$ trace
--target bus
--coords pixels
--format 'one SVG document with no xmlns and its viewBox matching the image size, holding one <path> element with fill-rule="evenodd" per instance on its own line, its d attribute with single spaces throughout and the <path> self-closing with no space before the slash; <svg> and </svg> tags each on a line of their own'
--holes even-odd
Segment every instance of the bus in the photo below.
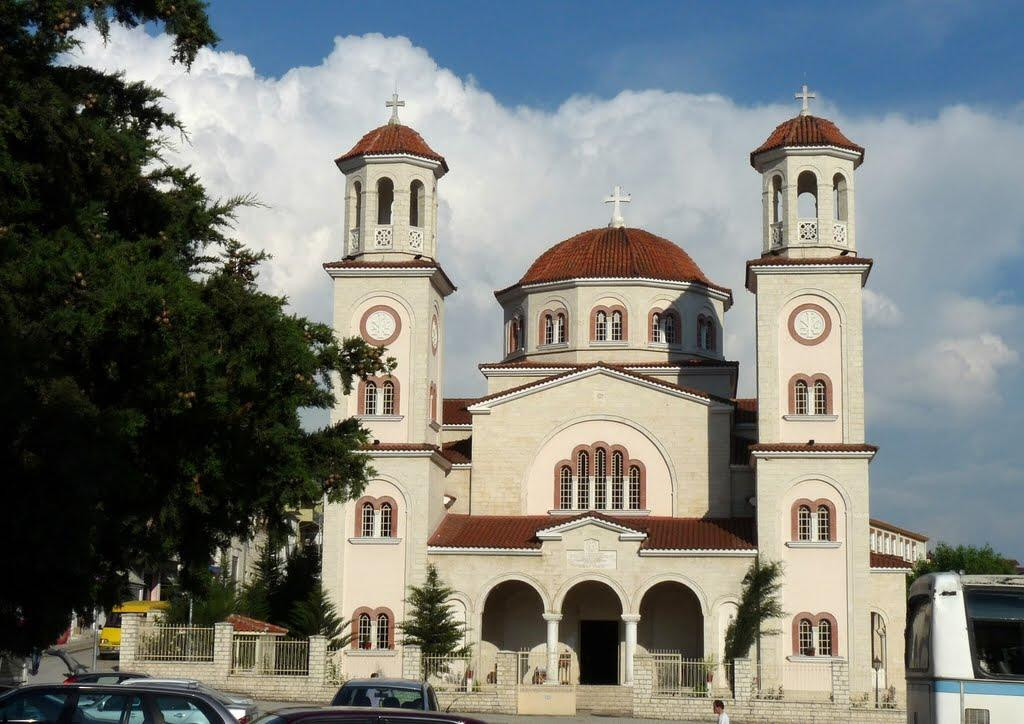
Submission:
<svg viewBox="0 0 1024 724">
<path fill-rule="evenodd" d="M 140 614 L 146 618 L 155 618 L 169 610 L 169 602 L 165 601 L 133 600 L 114 606 L 112 610 L 106 614 L 104 625 L 101 631 L 98 650 L 100 655 L 118 655 L 121 637 L 121 615 L 125 613 Z"/>
<path fill-rule="evenodd" d="M 921 577 L 910 586 L 907 615 L 906 644 L 907 711 L 908 724 L 1006 724 L 1024 722 L 1024 575 L 961 575 L 954 573 L 933 573 Z"/>
</svg>

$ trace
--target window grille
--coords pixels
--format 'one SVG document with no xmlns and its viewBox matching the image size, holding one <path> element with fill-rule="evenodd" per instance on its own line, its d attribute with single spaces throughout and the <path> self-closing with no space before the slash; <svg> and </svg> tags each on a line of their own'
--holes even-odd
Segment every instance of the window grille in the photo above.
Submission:
<svg viewBox="0 0 1024 724">
<path fill-rule="evenodd" d="M 701 317 L 698 320 L 698 345 L 701 350 L 710 350 L 711 346 L 711 335 L 710 322 L 707 318 Z"/>
<path fill-rule="evenodd" d="M 817 510 L 817 539 L 820 541 L 826 541 L 830 540 L 830 527 L 831 525 L 829 508 L 824 505 L 820 505 Z"/>
<path fill-rule="evenodd" d="M 557 318 L 556 335 L 556 341 L 563 344 L 566 340 L 566 318 L 564 314 L 558 314 Z"/>
<path fill-rule="evenodd" d="M 389 637 L 390 623 L 389 618 L 386 614 L 382 613 L 377 616 L 377 622 L 376 641 L 378 649 L 390 649 L 390 635 Z"/>
<path fill-rule="evenodd" d="M 656 312 L 651 315 L 651 319 L 650 342 L 660 343 L 664 341 L 661 317 L 660 313 Z"/>
<path fill-rule="evenodd" d="M 807 619 L 801 619 L 799 622 L 798 643 L 799 647 L 799 654 L 804 655 L 814 655 L 814 641 L 812 623 Z"/>
<path fill-rule="evenodd" d="M 800 415 L 804 415 L 808 414 L 808 391 L 807 382 L 800 380 L 795 383 L 794 396 L 794 413 Z"/>
<path fill-rule="evenodd" d="M 827 414 L 828 407 L 827 402 L 827 391 L 826 382 L 819 380 L 814 383 L 814 414 L 819 415 Z"/>
<path fill-rule="evenodd" d="M 372 640 L 371 619 L 369 614 L 364 613 L 359 615 L 358 626 L 358 644 L 360 649 L 370 649 L 372 646 Z"/>
<path fill-rule="evenodd" d="M 607 315 L 603 310 L 596 313 L 595 322 L 595 332 L 594 336 L 595 340 L 605 340 L 607 335 Z"/>
<path fill-rule="evenodd" d="M 376 414 L 377 404 L 377 385 L 373 382 L 366 382 L 364 390 L 364 414 L 368 415 L 372 415 Z"/>
<path fill-rule="evenodd" d="M 666 314 L 664 318 L 664 328 L 663 341 L 669 344 L 675 344 L 676 340 L 675 319 L 674 314 Z"/>
<path fill-rule="evenodd" d="M 631 466 L 629 473 L 629 507 L 633 510 L 639 510 L 641 506 L 641 475 L 639 466 Z"/>
<path fill-rule="evenodd" d="M 559 508 L 565 510 L 572 509 L 572 472 L 570 467 L 568 465 L 561 467 L 560 476 L 559 501 Z"/>
<path fill-rule="evenodd" d="M 585 452 L 579 452 L 577 460 L 577 478 L 578 482 L 577 489 L 577 509 L 586 509 L 590 507 L 589 500 L 589 455 Z"/>
<path fill-rule="evenodd" d="M 389 381 L 383 383 L 382 388 L 381 401 L 382 415 L 395 415 L 394 394 L 394 384 Z"/>
<path fill-rule="evenodd" d="M 817 654 L 823 656 L 833 656 L 832 645 L 832 627 L 831 622 L 827 619 L 821 619 L 818 624 L 818 641 Z"/>
<path fill-rule="evenodd" d="M 595 478 L 594 482 L 595 502 L 594 507 L 599 510 L 606 509 L 607 481 L 607 454 L 606 450 L 602 448 L 598 448 L 595 452 Z"/>
<path fill-rule="evenodd" d="M 361 537 L 372 537 L 374 534 L 374 517 L 375 513 L 373 505 L 368 502 L 362 506 L 361 517 Z"/>
<path fill-rule="evenodd" d="M 801 505 L 798 509 L 798 540 L 805 541 L 811 540 L 811 529 L 812 525 L 811 520 L 811 512 L 809 507 Z"/>
<path fill-rule="evenodd" d="M 552 344 L 554 341 L 554 321 L 552 315 L 548 314 L 544 316 L 544 344 Z"/>
<path fill-rule="evenodd" d="M 614 341 L 621 341 L 623 337 L 623 331 L 622 316 L 621 312 L 614 311 L 611 316 L 611 339 Z"/>
<path fill-rule="evenodd" d="M 380 510 L 380 535 L 383 537 L 392 537 L 393 533 L 393 514 L 391 503 L 381 503 Z"/>
</svg>

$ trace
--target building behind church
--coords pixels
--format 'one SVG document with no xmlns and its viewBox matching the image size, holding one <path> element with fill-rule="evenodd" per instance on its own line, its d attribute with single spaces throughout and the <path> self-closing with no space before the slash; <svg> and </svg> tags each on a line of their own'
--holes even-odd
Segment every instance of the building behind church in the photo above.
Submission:
<svg viewBox="0 0 1024 724">
<path fill-rule="evenodd" d="M 859 254 L 855 212 L 856 174 L 866 152 L 830 121 L 807 113 L 779 125 L 748 159 L 761 179 L 762 239 L 752 240 L 743 293 L 756 295 L 756 398 L 736 398 L 738 366 L 722 346 L 733 291 L 710 280 L 692 257 L 672 241 L 623 222 L 617 188 L 612 222 L 552 245 L 513 284 L 494 293 L 503 312 L 502 349 L 479 365 L 488 393 L 476 399 L 443 398 L 447 297 L 457 289 L 440 264 L 436 198 L 449 165 L 397 113 L 335 161 L 345 179 L 344 257 L 324 264 L 334 287 L 333 323 L 339 337 L 360 336 L 398 359 L 394 374 L 362 380 L 349 396 L 339 398 L 334 420 L 357 416 L 374 438 L 366 450 L 377 473 L 358 500 L 326 506 L 323 531 L 323 574 L 329 594 L 357 633 L 344 662 L 349 675 L 401 672 L 398 624 L 406 617 L 406 594 L 432 564 L 456 593 L 451 605 L 467 625 L 467 642 L 484 672 L 499 650 L 528 651 L 547 683 L 632 685 L 636 656 L 656 651 L 721 662 L 726 628 L 736 613 L 742 578 L 756 556 L 785 563 L 781 602 L 786 615 L 761 649 L 765 667 L 847 660 L 853 693 L 902 685 L 905 575 L 927 538 L 869 518 L 869 467 L 877 448 L 865 439 L 862 292 L 873 262 Z"/>
</svg>

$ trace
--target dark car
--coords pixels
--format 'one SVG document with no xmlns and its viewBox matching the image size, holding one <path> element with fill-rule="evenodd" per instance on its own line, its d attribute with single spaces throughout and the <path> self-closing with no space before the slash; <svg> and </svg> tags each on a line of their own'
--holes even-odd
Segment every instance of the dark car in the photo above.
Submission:
<svg viewBox="0 0 1024 724">
<path fill-rule="evenodd" d="M 141 724 L 148 722 L 167 722 L 175 724 L 237 724 L 230 712 L 217 700 L 200 692 L 154 686 L 126 688 L 119 686 L 108 686 L 71 684 L 67 685 L 33 685 L 20 688 L 0 696 L 0 722 L 45 722 L 49 724 Z"/>
<path fill-rule="evenodd" d="M 68 684 L 74 683 L 81 684 L 115 685 L 130 679 L 148 678 L 149 674 L 126 672 L 111 671 L 109 672 L 91 672 L 76 674 L 70 674 L 63 683 Z"/>
<path fill-rule="evenodd" d="M 348 724 L 486 724 L 481 720 L 470 718 L 462 715 L 432 711 L 420 711 L 407 709 L 352 707 L 328 707 L 316 708 L 291 707 L 279 709 L 256 720 L 255 724 L 289 724 L 293 722 L 315 722 L 319 724 L 323 722 L 344 722 Z"/>
<path fill-rule="evenodd" d="M 351 679 L 343 684 L 331 702 L 332 706 L 388 708 L 427 711 L 438 711 L 437 698 L 431 685 L 425 682 L 411 679 L 389 678 L 368 678 L 366 679 Z"/>
</svg>

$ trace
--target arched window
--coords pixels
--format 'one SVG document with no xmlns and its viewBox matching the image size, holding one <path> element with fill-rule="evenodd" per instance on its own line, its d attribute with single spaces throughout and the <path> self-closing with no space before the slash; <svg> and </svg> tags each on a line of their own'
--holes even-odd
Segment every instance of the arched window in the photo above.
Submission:
<svg viewBox="0 0 1024 724">
<path fill-rule="evenodd" d="M 381 403 L 381 414 L 386 415 L 395 415 L 395 390 L 394 383 L 390 381 L 385 381 L 382 386 Z"/>
<path fill-rule="evenodd" d="M 377 617 L 376 646 L 379 649 L 390 649 L 390 621 L 388 615 L 384 613 L 380 613 Z"/>
<path fill-rule="evenodd" d="M 589 482 L 589 456 L 587 452 L 581 451 L 577 457 L 577 509 L 586 509 L 590 507 Z"/>
<path fill-rule="evenodd" d="M 375 415 L 377 411 L 377 385 L 371 381 L 366 381 L 364 389 L 364 398 L 363 413 L 366 415 Z"/>
<path fill-rule="evenodd" d="M 654 312 L 651 316 L 651 321 L 650 342 L 661 343 L 665 341 L 664 336 L 664 332 L 662 322 L 662 317 L 660 312 Z"/>
<path fill-rule="evenodd" d="M 833 645 L 832 626 L 831 621 L 825 618 L 821 618 L 818 622 L 817 643 L 817 655 L 822 656 L 833 656 Z"/>
<path fill-rule="evenodd" d="M 783 198 L 782 185 L 783 181 L 781 176 L 775 175 L 772 179 L 770 195 L 770 223 L 778 223 L 782 221 L 782 210 Z"/>
<path fill-rule="evenodd" d="M 370 615 L 366 613 L 361 613 L 358 619 L 358 647 L 361 649 L 372 649 L 372 632 L 371 619 Z"/>
<path fill-rule="evenodd" d="M 798 540 L 803 541 L 808 541 L 812 540 L 812 523 L 810 506 L 802 505 L 798 507 L 797 524 Z"/>
<path fill-rule="evenodd" d="M 803 618 L 799 620 L 798 629 L 798 653 L 801 655 L 810 656 L 814 656 L 814 640 L 812 623 L 809 619 Z"/>
<path fill-rule="evenodd" d="M 794 385 L 794 414 L 801 415 L 808 415 L 808 386 L 806 381 L 802 380 L 797 380 Z"/>
<path fill-rule="evenodd" d="M 543 321 L 544 329 L 544 344 L 548 345 L 553 344 L 555 338 L 554 335 L 554 322 L 553 315 L 549 313 L 544 315 Z"/>
<path fill-rule="evenodd" d="M 610 339 L 614 341 L 621 341 L 623 338 L 623 320 L 622 313 L 618 311 L 613 311 L 611 315 L 611 332 Z"/>
<path fill-rule="evenodd" d="M 810 171 L 804 171 L 799 174 L 797 181 L 797 189 L 798 197 L 797 201 L 798 209 L 798 214 L 801 219 L 812 219 L 817 218 L 818 212 L 818 184 L 817 179 L 814 173 Z"/>
<path fill-rule="evenodd" d="M 564 465 L 560 470 L 559 487 L 559 508 L 565 510 L 572 509 L 572 470 L 568 465 Z"/>
<path fill-rule="evenodd" d="M 361 537 L 374 537 L 374 525 L 375 511 L 372 503 L 367 502 L 363 504 L 361 514 Z"/>
<path fill-rule="evenodd" d="M 639 510 L 642 504 L 641 487 L 641 472 L 639 466 L 634 465 L 630 467 L 629 474 L 629 508 L 633 510 Z"/>
<path fill-rule="evenodd" d="M 847 183 L 845 178 L 842 174 L 836 173 L 833 178 L 833 198 L 834 220 L 839 221 L 846 221 L 848 217 Z"/>
<path fill-rule="evenodd" d="M 389 178 L 381 178 L 377 184 L 377 200 L 378 204 L 377 223 L 380 225 L 391 225 L 393 218 L 394 196 L 394 184 Z"/>
<path fill-rule="evenodd" d="M 409 225 L 412 227 L 419 227 L 423 225 L 424 215 L 424 188 L 422 182 L 418 180 L 414 180 L 410 185 L 409 208 Z"/>
<path fill-rule="evenodd" d="M 393 515 L 392 504 L 385 502 L 380 505 L 380 536 L 387 538 L 393 537 Z"/>
<path fill-rule="evenodd" d="M 703 315 L 699 315 L 697 323 L 698 343 L 698 348 L 707 351 L 713 351 L 715 348 L 714 322 L 710 317 Z"/>
<path fill-rule="evenodd" d="M 354 221 L 353 228 L 357 228 L 361 227 L 362 217 L 362 187 L 360 181 L 355 181 L 353 187 L 353 191 L 355 196 L 354 213 Z"/>
<path fill-rule="evenodd" d="M 606 508 L 607 486 L 607 451 L 603 448 L 597 448 L 594 455 L 594 461 L 595 475 L 594 486 L 595 508 L 601 510 Z"/>
<path fill-rule="evenodd" d="M 557 343 L 566 343 L 566 315 L 563 313 L 559 313 L 556 318 L 556 330 L 555 339 Z"/>
<path fill-rule="evenodd" d="M 821 380 L 814 381 L 814 414 L 819 415 L 823 415 L 828 413 L 828 405 L 827 386 L 825 381 Z"/>
<path fill-rule="evenodd" d="M 521 336 L 520 323 L 518 318 L 513 318 L 510 324 L 509 349 L 509 353 L 517 352 L 520 348 L 520 342 Z"/>
<path fill-rule="evenodd" d="M 596 340 L 605 340 L 607 337 L 607 331 L 608 327 L 607 320 L 607 313 L 603 311 L 596 312 L 594 338 Z"/>
<path fill-rule="evenodd" d="M 431 382 L 429 390 L 429 406 L 430 422 L 437 422 L 437 389 L 435 383 Z"/>
<path fill-rule="evenodd" d="M 621 510 L 624 506 L 623 456 L 621 452 L 615 451 L 612 457 L 612 471 L 611 508 L 615 510 Z"/>
<path fill-rule="evenodd" d="M 664 329 L 663 337 L 665 342 L 668 344 L 676 344 L 676 315 L 670 312 L 665 315 L 663 323 Z"/>
<path fill-rule="evenodd" d="M 829 508 L 825 505 L 819 505 L 817 509 L 817 540 L 822 541 L 827 541 L 831 539 L 831 517 Z"/>
</svg>

